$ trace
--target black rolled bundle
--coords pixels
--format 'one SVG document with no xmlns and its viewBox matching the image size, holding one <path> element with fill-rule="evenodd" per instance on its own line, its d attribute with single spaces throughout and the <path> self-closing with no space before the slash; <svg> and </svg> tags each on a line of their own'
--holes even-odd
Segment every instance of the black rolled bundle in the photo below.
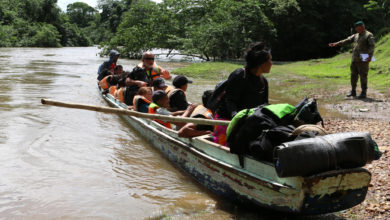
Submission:
<svg viewBox="0 0 390 220">
<path fill-rule="evenodd" d="M 322 172 L 343 168 L 343 169 L 361 167 L 375 159 L 379 159 L 380 153 L 375 142 L 371 138 L 369 133 L 350 132 L 348 133 L 340 133 L 323 136 L 284 143 L 274 149 L 274 155 L 276 162 L 276 171 L 280 177 L 303 176 L 311 175 Z"/>
</svg>

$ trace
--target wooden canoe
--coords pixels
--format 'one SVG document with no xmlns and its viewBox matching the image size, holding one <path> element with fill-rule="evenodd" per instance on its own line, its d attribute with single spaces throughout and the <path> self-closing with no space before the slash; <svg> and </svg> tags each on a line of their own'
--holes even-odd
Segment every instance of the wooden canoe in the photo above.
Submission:
<svg viewBox="0 0 390 220">
<path fill-rule="evenodd" d="M 371 173 L 365 169 L 361 168 L 331 171 L 307 177 L 299 177 L 279 178 L 273 164 L 248 157 L 244 158 L 245 168 L 241 168 L 237 155 L 230 153 L 228 148 L 221 146 L 209 141 L 210 136 L 203 136 L 190 139 L 178 137 L 178 132 L 166 128 L 151 120 L 137 118 L 130 116 L 122 116 L 126 121 L 156 148 L 162 152 L 170 161 L 184 170 L 197 181 L 213 192 L 234 202 L 254 205 L 278 211 L 306 214 L 321 214 L 334 212 L 347 209 L 359 204 L 364 201 L 371 178 Z M 127 109 L 127 105 L 117 100 L 110 94 L 102 94 L 103 98 L 112 106 L 119 108 Z"/>
</svg>

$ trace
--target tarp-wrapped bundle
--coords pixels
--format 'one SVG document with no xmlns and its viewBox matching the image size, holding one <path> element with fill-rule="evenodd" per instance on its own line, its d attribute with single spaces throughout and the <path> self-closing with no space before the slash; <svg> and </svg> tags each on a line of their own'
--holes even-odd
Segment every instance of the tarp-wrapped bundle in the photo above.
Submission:
<svg viewBox="0 0 390 220">
<path fill-rule="evenodd" d="M 340 168 L 354 168 L 363 166 L 367 163 L 379 158 L 380 157 L 380 153 L 376 144 L 371 138 L 370 133 L 349 132 L 351 133 L 340 133 L 323 136 L 284 143 L 274 149 L 274 154 L 276 161 L 276 171 L 280 177 L 302 176 L 306 176 L 322 172 L 333 170 Z"/>
</svg>

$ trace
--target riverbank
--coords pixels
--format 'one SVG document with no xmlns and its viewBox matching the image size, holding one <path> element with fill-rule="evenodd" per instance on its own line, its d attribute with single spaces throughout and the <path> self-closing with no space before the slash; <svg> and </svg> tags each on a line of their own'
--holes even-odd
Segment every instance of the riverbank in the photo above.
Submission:
<svg viewBox="0 0 390 220">
<path fill-rule="evenodd" d="M 361 204 L 348 210 L 340 212 L 335 215 L 342 218 L 365 219 L 381 218 L 390 219 L 390 185 L 388 168 L 390 164 L 390 91 L 389 72 L 380 73 L 375 71 L 385 71 L 385 65 L 379 62 L 371 65 L 369 81 L 368 99 L 357 99 L 345 98 L 345 94 L 349 91 L 349 70 L 350 54 L 342 54 L 334 58 L 291 63 L 276 63 L 267 77 L 270 83 L 270 92 L 275 97 L 282 97 L 278 100 L 298 101 L 303 97 L 309 97 L 316 98 L 325 111 L 333 111 L 341 113 L 344 117 L 325 117 L 325 127 L 331 133 L 354 131 L 368 131 L 377 142 L 383 155 L 379 160 L 365 166 L 372 174 L 372 180 L 365 201 Z M 174 74 L 183 74 L 193 78 L 204 79 L 222 80 L 227 78 L 230 72 L 243 65 L 227 63 L 197 63 L 173 71 Z"/>
</svg>

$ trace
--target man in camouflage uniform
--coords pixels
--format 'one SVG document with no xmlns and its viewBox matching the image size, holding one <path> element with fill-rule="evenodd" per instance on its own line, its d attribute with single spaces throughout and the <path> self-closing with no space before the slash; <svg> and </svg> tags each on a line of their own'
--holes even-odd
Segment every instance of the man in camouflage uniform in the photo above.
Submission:
<svg viewBox="0 0 390 220">
<path fill-rule="evenodd" d="M 375 47 L 375 43 L 373 34 L 366 30 L 363 21 L 359 21 L 355 23 L 355 29 L 357 33 L 345 39 L 335 43 L 330 43 L 329 46 L 332 47 L 354 43 L 352 55 L 351 72 L 351 84 L 352 88 L 351 92 L 346 97 L 356 97 L 356 92 L 357 82 L 360 75 L 361 87 L 362 91 L 358 98 L 366 98 L 367 92 L 367 79 L 369 68 L 369 63 L 373 56 Z M 361 54 L 368 54 L 368 58 L 363 61 Z"/>
</svg>

